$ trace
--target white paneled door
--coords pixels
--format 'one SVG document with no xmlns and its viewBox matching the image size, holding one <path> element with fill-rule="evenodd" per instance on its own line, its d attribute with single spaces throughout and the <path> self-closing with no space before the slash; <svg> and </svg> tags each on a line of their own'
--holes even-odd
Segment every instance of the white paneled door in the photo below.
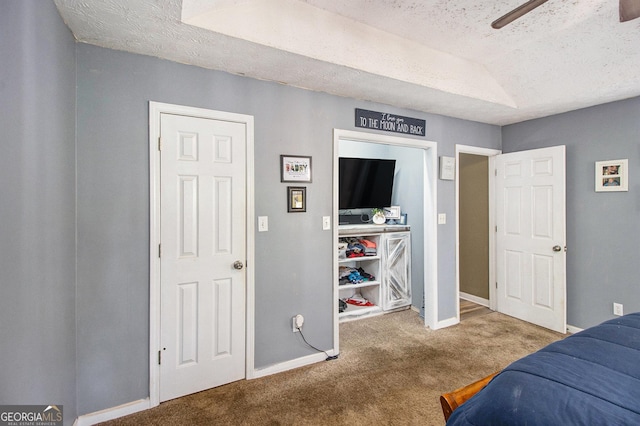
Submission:
<svg viewBox="0 0 640 426">
<path fill-rule="evenodd" d="M 497 307 L 498 311 L 562 333 L 566 333 L 566 262 L 565 243 L 566 239 L 565 190 L 565 146 L 554 147 L 504 154 L 496 157 L 496 216 L 497 230 L 496 247 Z"/>
<path fill-rule="evenodd" d="M 161 329 L 160 402 L 245 378 L 245 268 L 246 250 L 245 235 L 246 187 L 245 176 L 246 124 L 162 113 L 160 119 L 161 145 L 160 179 L 161 193 L 160 229 L 161 239 L 160 273 L 161 277 Z"/>
</svg>

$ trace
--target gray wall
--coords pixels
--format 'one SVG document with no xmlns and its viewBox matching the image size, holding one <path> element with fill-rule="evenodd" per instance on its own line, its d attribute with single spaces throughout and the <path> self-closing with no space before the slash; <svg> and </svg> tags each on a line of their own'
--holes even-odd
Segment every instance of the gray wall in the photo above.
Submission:
<svg viewBox="0 0 640 426">
<path fill-rule="evenodd" d="M 638 283 L 640 264 L 638 257 L 640 252 L 640 143 L 640 97 L 616 102 L 504 127 L 503 132 L 503 152 L 510 152 L 566 144 L 567 226 L 567 318 L 569 324 L 581 328 L 592 326 L 612 317 L 612 302 L 623 303 L 625 313 L 640 311 L 640 293 Z M 629 192 L 594 192 L 595 161 L 629 159 Z"/>
<path fill-rule="evenodd" d="M 455 194 L 455 180 L 438 180 L 438 213 L 445 213 L 447 218 L 447 224 L 438 226 L 438 302 L 439 308 L 438 319 L 442 321 L 456 317 L 458 313 L 456 309 L 456 293 L 455 286 L 456 260 L 455 255 L 456 251 Z M 501 149 L 502 143 L 500 127 L 487 125 L 445 117 L 441 117 L 440 125 L 432 129 L 432 133 L 427 138 L 438 142 L 438 156 L 455 157 L 455 144 L 475 146 L 492 149 Z"/>
<path fill-rule="evenodd" d="M 82 44 L 77 46 L 78 68 L 78 367 L 79 411 L 83 414 L 145 397 L 148 393 L 148 190 L 148 100 L 248 114 L 255 116 L 255 195 L 256 214 L 269 216 L 269 232 L 256 233 L 255 298 L 256 368 L 264 367 L 314 353 L 290 331 L 290 318 L 297 313 L 305 315 L 306 339 L 324 350 L 332 347 L 332 232 L 322 231 L 321 216 L 332 215 L 332 184 L 333 128 L 354 130 L 354 109 L 358 107 L 427 119 L 427 140 L 438 141 L 439 155 L 453 155 L 455 143 L 495 148 L 500 146 L 499 127 L 410 111 L 278 85 L 138 55 L 120 52 Z M 448 213 L 449 223 L 439 227 L 439 287 L 440 319 L 455 316 L 454 185 L 450 182 L 439 181 L 439 209 Z M 285 185 L 279 181 L 279 154 L 309 155 L 313 157 L 313 183 L 307 185 L 308 204 L 306 214 L 286 214 Z M 106 383 L 96 384 L 96 372 L 104 372 Z"/>
<path fill-rule="evenodd" d="M 256 233 L 255 365 L 259 368 L 313 354 L 290 329 L 290 319 L 295 312 L 305 314 L 306 340 L 323 349 L 332 348 L 332 260 L 334 244 L 331 231 L 322 231 L 321 217 L 332 214 L 333 129 L 361 130 L 353 127 L 355 107 L 427 119 L 427 140 L 438 142 L 438 154 L 453 156 L 455 143 L 493 148 L 501 147 L 501 135 L 498 127 L 313 92 L 123 52 L 75 43 L 51 1 L 2 2 L 0 52 L 3 59 L 0 98 L 4 153 L 1 157 L 2 289 L 0 320 L 2 335 L 0 402 L 29 403 L 63 403 L 67 419 L 148 397 L 149 321 L 149 197 L 148 104 L 150 100 L 254 115 L 255 119 L 255 214 L 269 216 L 270 232 Z M 455 317 L 454 183 L 438 181 L 438 210 L 448 214 L 449 222 L 438 227 L 438 287 L 439 319 Z M 308 187 L 307 214 L 286 214 L 286 185 L 279 180 L 279 154 L 309 155 L 313 157 L 313 182 Z"/>
<path fill-rule="evenodd" d="M 75 333 L 75 107 L 75 40 L 61 20 L 53 3 L 30 1 L 2 1 L 0 6 L 0 122 L 2 151 L 0 158 L 0 382 L 0 404 L 59 404 L 64 406 L 64 424 L 72 424 L 76 414 Z"/>
</svg>

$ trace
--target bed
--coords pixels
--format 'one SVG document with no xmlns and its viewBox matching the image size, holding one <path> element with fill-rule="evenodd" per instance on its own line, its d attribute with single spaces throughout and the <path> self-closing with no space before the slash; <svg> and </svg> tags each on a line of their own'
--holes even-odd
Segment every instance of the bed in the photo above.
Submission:
<svg viewBox="0 0 640 426">
<path fill-rule="evenodd" d="M 640 425 L 640 312 L 610 320 L 553 343 L 540 350 L 513 363 L 499 373 L 447 394 L 442 395 L 441 400 L 447 426 L 480 425 Z"/>
</svg>

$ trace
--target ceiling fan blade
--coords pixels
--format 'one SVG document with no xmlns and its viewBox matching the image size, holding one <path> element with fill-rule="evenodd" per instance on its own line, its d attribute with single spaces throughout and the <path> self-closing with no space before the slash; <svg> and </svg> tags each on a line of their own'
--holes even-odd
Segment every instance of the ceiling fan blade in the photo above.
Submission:
<svg viewBox="0 0 640 426">
<path fill-rule="evenodd" d="M 541 5 L 549 0 L 530 0 L 511 11 L 494 21 L 491 25 L 494 29 L 499 29 L 519 18 Z"/>
<path fill-rule="evenodd" d="M 640 17 L 640 0 L 620 0 L 619 5 L 620 22 L 625 22 Z"/>
</svg>

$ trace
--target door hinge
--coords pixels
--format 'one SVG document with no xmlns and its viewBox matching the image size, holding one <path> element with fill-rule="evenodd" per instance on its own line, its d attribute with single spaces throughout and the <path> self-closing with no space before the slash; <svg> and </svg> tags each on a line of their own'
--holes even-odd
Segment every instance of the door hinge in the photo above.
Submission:
<svg viewBox="0 0 640 426">
<path fill-rule="evenodd" d="M 496 290 L 498 287 L 498 283 L 496 280 L 495 285 Z"/>
<path fill-rule="evenodd" d="M 498 232 L 498 228 L 496 224 L 495 229 L 496 234 Z"/>
<path fill-rule="evenodd" d="M 498 172 L 496 168 L 494 171 L 494 175 L 497 177 L 498 176 Z"/>
<path fill-rule="evenodd" d="M 162 141 L 161 137 L 158 137 L 158 150 L 161 151 L 161 147 L 162 147 L 161 143 Z"/>
<path fill-rule="evenodd" d="M 158 247 L 158 256 L 160 259 L 161 255 L 161 244 L 159 244 Z"/>
</svg>

